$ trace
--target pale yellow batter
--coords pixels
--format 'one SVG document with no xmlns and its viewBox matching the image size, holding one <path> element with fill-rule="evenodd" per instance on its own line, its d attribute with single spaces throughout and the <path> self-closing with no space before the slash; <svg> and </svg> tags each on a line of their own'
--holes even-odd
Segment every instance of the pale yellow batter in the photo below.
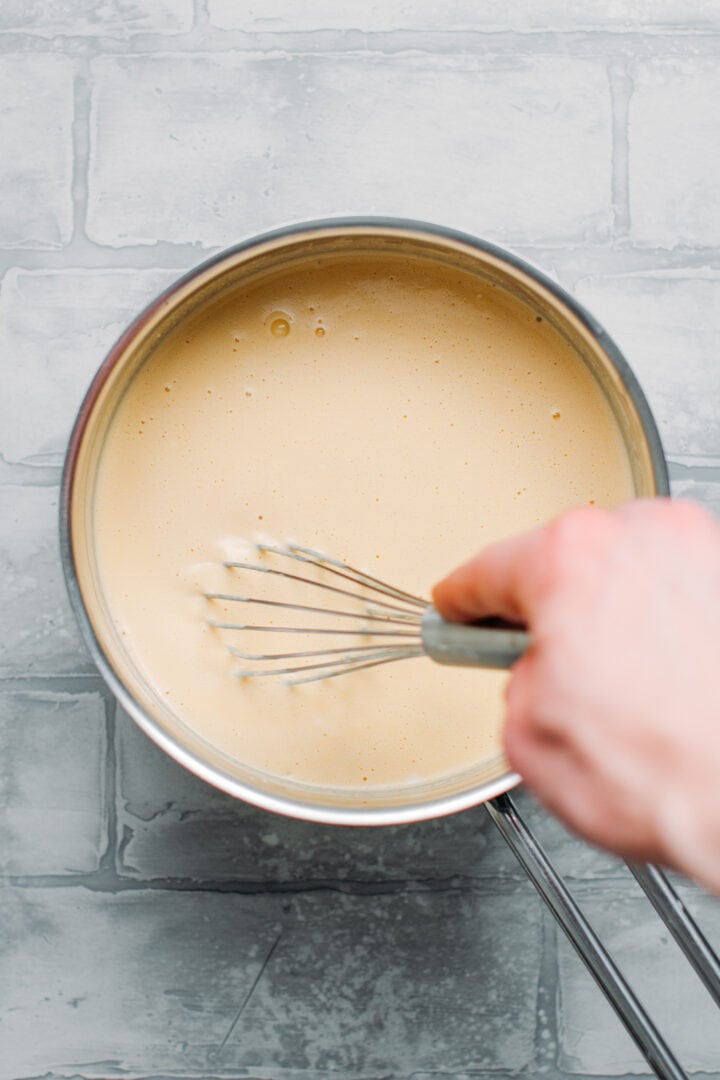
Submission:
<svg viewBox="0 0 720 1080">
<path fill-rule="evenodd" d="M 227 647 L 239 635 L 209 627 L 206 619 L 229 614 L 202 595 L 210 589 L 260 593 L 221 565 L 229 556 L 251 558 L 254 539 L 288 539 L 326 551 L 425 597 L 435 580 L 482 545 L 542 522 L 568 506 L 581 503 L 614 504 L 633 494 L 629 462 L 609 407 L 593 378 L 554 330 L 514 299 L 466 274 L 399 258 L 359 256 L 261 282 L 177 330 L 140 371 L 118 409 L 103 453 L 96 492 L 96 542 L 102 582 L 120 630 L 140 669 L 188 724 L 226 752 L 252 766 L 312 783 L 367 790 L 461 771 L 499 752 L 504 674 L 438 667 L 425 657 L 295 688 L 275 679 L 239 680 Z M 257 635 L 244 646 L 274 651 L 286 644 Z M 297 588 L 289 584 L 274 590 L 297 602 Z"/>
</svg>

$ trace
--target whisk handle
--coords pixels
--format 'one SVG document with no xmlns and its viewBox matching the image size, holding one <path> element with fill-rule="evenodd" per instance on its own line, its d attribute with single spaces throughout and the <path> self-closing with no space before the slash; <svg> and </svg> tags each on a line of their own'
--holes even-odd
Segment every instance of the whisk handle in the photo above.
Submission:
<svg viewBox="0 0 720 1080">
<path fill-rule="evenodd" d="M 460 624 L 447 621 L 430 605 L 422 617 L 422 639 L 425 652 L 433 660 L 443 665 L 468 666 L 501 669 L 509 669 L 529 647 L 531 640 L 529 633 L 522 628 L 496 619 L 489 619 L 473 624 Z"/>
</svg>

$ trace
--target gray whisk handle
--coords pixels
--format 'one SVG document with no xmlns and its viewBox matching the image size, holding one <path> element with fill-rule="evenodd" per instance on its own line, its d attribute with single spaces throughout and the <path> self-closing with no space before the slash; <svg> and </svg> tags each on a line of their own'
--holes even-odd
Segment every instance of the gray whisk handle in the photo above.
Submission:
<svg viewBox="0 0 720 1080">
<path fill-rule="evenodd" d="M 425 612 L 422 619 L 422 640 L 425 651 L 429 657 L 440 664 L 459 666 L 473 666 L 508 670 L 525 652 L 532 641 L 529 633 L 523 629 L 494 620 L 470 624 L 451 623 L 442 618 L 431 605 Z"/>
</svg>

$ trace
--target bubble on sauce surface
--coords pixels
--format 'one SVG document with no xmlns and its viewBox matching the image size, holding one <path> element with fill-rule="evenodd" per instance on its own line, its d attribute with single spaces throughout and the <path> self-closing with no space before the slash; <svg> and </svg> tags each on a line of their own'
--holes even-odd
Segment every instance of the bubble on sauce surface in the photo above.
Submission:
<svg viewBox="0 0 720 1080">
<path fill-rule="evenodd" d="M 275 316 L 270 323 L 270 331 L 273 336 L 277 338 L 285 338 L 290 332 L 290 323 L 289 319 L 283 316 Z"/>
</svg>

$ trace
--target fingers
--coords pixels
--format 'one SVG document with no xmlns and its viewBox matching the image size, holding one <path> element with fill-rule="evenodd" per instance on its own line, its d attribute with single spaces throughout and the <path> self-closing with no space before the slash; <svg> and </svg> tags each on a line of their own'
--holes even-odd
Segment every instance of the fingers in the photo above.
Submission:
<svg viewBox="0 0 720 1080">
<path fill-rule="evenodd" d="M 584 589 L 598 590 L 597 565 L 606 559 L 618 533 L 617 514 L 594 507 L 577 507 L 562 514 L 542 528 L 506 540 L 486 548 L 437 584 L 433 591 L 433 600 L 439 612 L 450 621 L 471 621 L 491 614 L 533 625 L 533 615 L 542 611 L 544 598 L 557 595 L 580 582 Z"/>
<path fill-rule="evenodd" d="M 436 607 L 446 619 L 469 622 L 492 614 L 528 624 L 534 644 L 513 669 L 508 685 L 505 743 L 508 760 L 543 804 L 582 837 L 625 857 L 668 860 L 668 849 L 658 825 L 657 800 L 667 784 L 668 766 L 662 746 L 674 746 L 669 720 L 660 729 L 658 717 L 682 715 L 683 693 L 667 680 L 661 700 L 655 689 L 659 667 L 673 672 L 682 653 L 677 647 L 675 614 L 682 596 L 690 606 L 692 627 L 707 609 L 678 571 L 678 550 L 687 553 L 680 566 L 696 564 L 704 569 L 692 577 L 707 594 L 717 561 L 717 526 L 688 504 L 680 507 L 667 500 L 636 501 L 611 511 L 585 506 L 565 512 L 542 529 L 490 546 L 438 583 L 432 593 Z M 701 639 L 717 641 L 717 634 L 703 614 Z"/>
<path fill-rule="evenodd" d="M 660 846 L 654 823 L 642 812 L 643 808 L 630 801 L 610 796 L 607 785 L 575 751 L 571 745 L 555 736 L 509 729 L 506 739 L 506 752 L 513 769 L 521 775 L 529 788 L 546 809 L 582 838 L 621 857 L 651 861 L 666 861 L 665 849 Z"/>
<path fill-rule="evenodd" d="M 442 616 L 452 621 L 466 622 L 492 615 L 500 616 L 515 622 L 528 622 L 533 604 L 534 588 L 542 562 L 540 556 L 544 538 L 543 530 L 537 530 L 488 547 L 451 573 L 433 588 L 433 602 Z"/>
<path fill-rule="evenodd" d="M 540 802 L 572 830 L 585 839 L 626 858 L 656 860 L 665 858 L 646 800 L 636 796 L 628 798 L 623 785 L 615 786 L 573 737 L 567 726 L 552 713 L 544 714 L 543 697 L 539 692 L 543 677 L 541 662 L 532 651 L 515 666 L 507 691 L 508 710 L 504 735 L 506 755 L 513 769 L 518 772 Z"/>
</svg>

